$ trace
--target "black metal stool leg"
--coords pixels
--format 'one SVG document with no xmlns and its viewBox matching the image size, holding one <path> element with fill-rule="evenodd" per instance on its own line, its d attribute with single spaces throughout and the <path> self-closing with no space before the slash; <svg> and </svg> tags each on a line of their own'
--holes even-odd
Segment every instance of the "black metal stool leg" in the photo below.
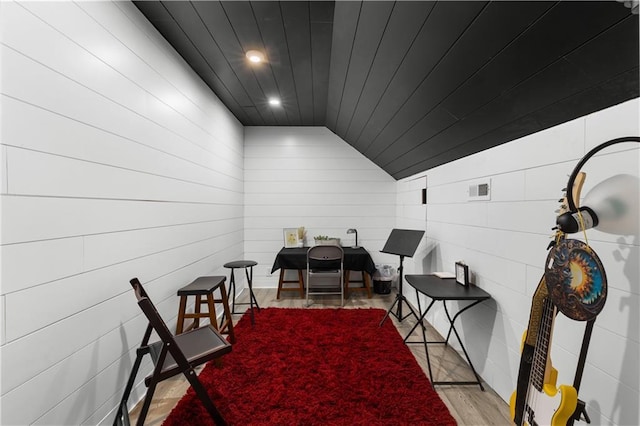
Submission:
<svg viewBox="0 0 640 426">
<path fill-rule="evenodd" d="M 254 314 L 253 305 L 255 298 L 253 294 L 252 285 L 252 267 L 245 267 L 245 274 L 247 279 L 247 283 L 249 290 L 249 301 L 251 320 L 251 324 L 255 326 L 255 321 Z M 256 301 L 256 305 L 257 307 L 257 303 Z M 249 271 L 250 269 L 251 273 Z"/>
<path fill-rule="evenodd" d="M 248 285 L 250 292 L 250 298 L 252 298 L 258 311 L 260 310 L 256 297 L 253 291 L 252 283 L 253 271 L 253 267 L 251 266 L 247 268 L 245 268 L 245 272 L 247 279 Z"/>
<path fill-rule="evenodd" d="M 235 314 L 235 307 L 236 293 L 236 289 L 234 273 L 234 269 L 232 267 L 231 271 L 230 282 L 230 293 L 232 290 L 232 308 L 231 310 L 232 314 Z"/>
</svg>

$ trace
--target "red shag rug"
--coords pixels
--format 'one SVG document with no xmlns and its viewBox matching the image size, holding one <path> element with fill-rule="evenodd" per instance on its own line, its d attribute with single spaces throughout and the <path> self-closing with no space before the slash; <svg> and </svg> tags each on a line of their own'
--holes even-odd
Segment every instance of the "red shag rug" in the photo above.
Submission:
<svg viewBox="0 0 640 426">
<path fill-rule="evenodd" d="M 249 314 L 245 314 L 235 327 L 237 341 L 231 353 L 223 357 L 221 367 L 210 362 L 198 376 L 227 422 L 233 425 L 456 425 L 455 420 L 435 391 L 390 319 L 378 327 L 386 311 L 379 309 L 294 309 L 266 308 L 256 313 L 255 326 L 251 326 Z M 165 426 L 214 424 L 191 388 L 163 422 Z"/>
</svg>

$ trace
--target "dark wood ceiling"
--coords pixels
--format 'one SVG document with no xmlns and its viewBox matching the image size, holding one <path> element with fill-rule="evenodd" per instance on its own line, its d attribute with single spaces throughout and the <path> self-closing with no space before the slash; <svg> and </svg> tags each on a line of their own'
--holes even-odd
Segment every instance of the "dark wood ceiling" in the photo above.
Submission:
<svg viewBox="0 0 640 426">
<path fill-rule="evenodd" d="M 620 2 L 610 1 L 397 1 L 281 1 L 139 1 L 133 2 L 245 126 L 326 126 L 395 178 L 399 179 L 639 96 L 639 44 L 638 17 Z M 251 66 L 244 53 L 253 48 L 265 52 L 267 63 Z M 274 95 L 282 99 L 281 107 L 270 107 L 268 99 Z"/>
</svg>

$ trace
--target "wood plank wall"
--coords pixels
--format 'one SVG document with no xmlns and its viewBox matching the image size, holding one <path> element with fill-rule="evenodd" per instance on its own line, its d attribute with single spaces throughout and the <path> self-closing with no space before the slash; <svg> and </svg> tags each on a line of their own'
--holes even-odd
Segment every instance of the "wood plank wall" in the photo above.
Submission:
<svg viewBox="0 0 640 426">
<path fill-rule="evenodd" d="M 2 424 L 109 424 L 146 325 L 127 281 L 136 275 L 144 283 L 164 318 L 173 325 L 177 311 L 176 290 L 202 274 L 227 274 L 221 265 L 243 253 L 243 128 L 132 4 L 125 2 L 2 2 L 2 227 L 1 351 L 2 365 Z"/>
<path fill-rule="evenodd" d="M 480 375 L 507 402 L 515 387 L 520 356 L 521 337 L 527 326 L 532 295 L 542 275 L 557 208 L 569 175 L 581 157 L 598 144 L 617 137 L 640 135 L 640 102 L 636 99 L 430 170 L 398 182 L 398 226 L 411 225 L 419 221 L 426 222 L 426 245 L 414 260 L 416 272 L 453 271 L 454 261 L 463 260 L 469 265 L 475 283 L 490 293 L 494 299 L 469 310 L 456 322 L 471 358 Z M 640 372 L 637 360 L 640 352 L 640 250 L 638 233 L 620 236 L 593 230 L 587 231 L 588 241 L 603 262 L 608 280 L 608 295 L 605 307 L 596 320 L 579 397 L 588 403 L 587 410 L 593 424 L 631 425 L 640 423 L 639 394 Z M 595 185 L 616 174 L 628 174 L 640 178 L 640 149 L 637 143 L 626 143 L 607 148 L 587 162 L 582 170 L 588 173 L 582 194 L 586 195 Z M 551 357 L 554 367 L 559 370 L 558 384 L 573 384 L 585 323 L 571 320 L 560 314 L 555 323 Z M 491 199 L 487 201 L 468 201 L 468 186 L 479 182 L 491 182 Z M 426 210 L 401 208 L 406 200 L 416 197 L 423 183 L 428 187 Z M 448 325 L 442 306 L 436 306 L 427 318 L 445 336 Z M 572 234 L 571 238 L 584 240 L 583 234 Z M 410 291 L 407 296 L 415 304 L 415 295 Z"/>
<path fill-rule="evenodd" d="M 313 245 L 313 235 L 325 235 L 341 238 L 343 244 L 350 245 L 354 243 L 354 236 L 345 234 L 348 228 L 358 229 L 358 243 L 369 251 L 376 262 L 384 263 L 395 260 L 379 253 L 395 223 L 396 182 L 393 178 L 330 131 L 324 127 L 245 127 L 245 255 L 259 263 L 254 272 L 255 285 L 259 287 L 277 287 L 279 272 L 270 273 L 276 254 L 283 246 L 283 229 L 304 226 L 307 230 L 306 245 Z"/>
</svg>

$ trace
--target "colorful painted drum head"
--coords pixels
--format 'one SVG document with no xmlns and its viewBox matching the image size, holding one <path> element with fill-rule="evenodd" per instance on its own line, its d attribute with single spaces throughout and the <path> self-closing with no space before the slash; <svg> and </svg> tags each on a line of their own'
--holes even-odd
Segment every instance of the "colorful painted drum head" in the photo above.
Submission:
<svg viewBox="0 0 640 426">
<path fill-rule="evenodd" d="M 545 279 L 549 296 L 563 314 L 572 319 L 580 321 L 586 321 L 595 318 L 603 308 L 606 300 L 607 292 L 607 284 L 605 272 L 601 262 L 594 250 L 582 241 L 569 239 L 562 239 L 552 248 L 548 255 L 545 270 Z"/>
</svg>

